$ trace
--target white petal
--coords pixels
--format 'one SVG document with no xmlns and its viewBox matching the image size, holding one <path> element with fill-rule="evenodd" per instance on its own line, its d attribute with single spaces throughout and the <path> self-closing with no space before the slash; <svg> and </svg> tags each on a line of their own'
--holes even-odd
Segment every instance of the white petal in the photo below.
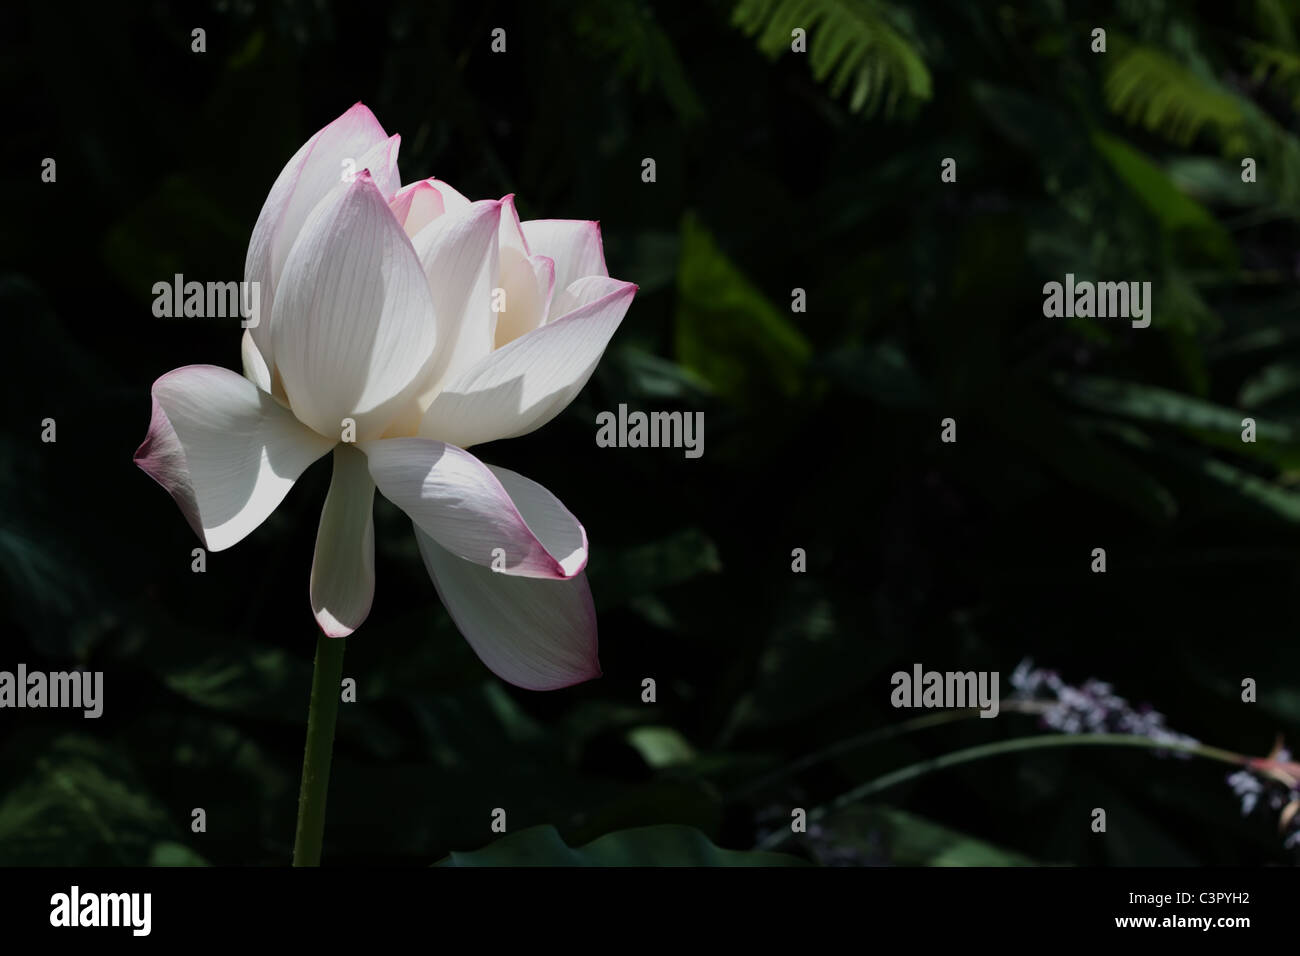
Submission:
<svg viewBox="0 0 1300 956">
<path fill-rule="evenodd" d="M 450 209 L 416 234 L 412 241 L 428 282 L 437 329 L 438 352 L 423 384 L 427 390 L 441 378 L 473 363 L 492 350 L 496 314 L 492 312 L 492 291 L 498 270 L 497 239 L 502 203 L 488 200 L 470 204 L 458 209 Z"/>
<path fill-rule="evenodd" d="M 445 209 L 450 212 L 458 212 L 471 205 L 471 201 L 461 193 L 444 181 L 435 178 L 427 180 L 437 188 L 442 197 Z"/>
<path fill-rule="evenodd" d="M 546 256 L 554 261 L 556 290 L 563 290 L 579 279 L 592 276 L 608 277 L 598 222 L 571 220 L 533 220 L 522 222 L 522 229 L 532 255 Z M 563 314 L 553 302 L 549 315 L 553 318 Z"/>
<path fill-rule="evenodd" d="M 258 526 L 272 512 L 308 465 L 328 451 L 333 443 L 300 424 L 289 411 L 247 379 L 228 369 L 202 365 L 180 368 L 159 378 L 152 387 L 153 407 L 149 434 L 135 454 L 135 462 L 171 493 L 208 550 L 219 551 L 232 546 Z"/>
<path fill-rule="evenodd" d="M 397 155 L 400 147 L 401 137 L 397 133 L 385 140 L 374 145 L 359 157 L 355 158 L 355 169 L 353 169 L 350 156 L 346 171 L 351 175 L 367 172 L 387 202 L 393 198 L 400 189 L 400 180 L 397 164 Z"/>
<path fill-rule="evenodd" d="M 272 319 L 276 364 L 288 400 L 298 418 L 324 435 L 341 436 L 343 418 L 354 418 L 358 440 L 381 433 L 403 403 L 415 394 L 421 371 L 433 357 L 436 334 L 428 286 L 413 248 L 377 188 L 364 173 L 352 183 L 343 185 L 308 218 L 286 264 Z"/>
<path fill-rule="evenodd" d="M 498 349 L 544 324 L 551 301 L 554 284 L 554 265 L 551 259 L 540 256 L 527 257 L 520 249 L 503 246 L 500 251 L 499 286 L 504 294 L 504 307 L 497 313 L 493 345 Z"/>
<path fill-rule="evenodd" d="M 467 561 L 494 567 L 505 574 L 545 578 L 567 578 L 578 574 L 587 564 L 586 531 L 558 500 L 538 484 L 502 469 L 490 469 L 462 448 L 420 438 L 394 438 L 364 443 L 359 447 L 368 456 L 371 475 L 378 489 L 446 549 Z"/>
<path fill-rule="evenodd" d="M 434 184 L 434 180 L 423 180 L 404 187 L 390 200 L 390 208 L 408 236 L 414 236 L 425 226 L 445 212 L 445 205 L 441 194 Z"/>
<path fill-rule="evenodd" d="M 241 342 L 241 356 L 244 375 L 260 389 L 264 391 L 270 392 L 272 387 L 271 373 L 254 340 L 250 329 L 246 329 L 243 334 Z"/>
<path fill-rule="evenodd" d="M 364 157 L 374 148 L 387 142 L 389 138 L 370 110 L 358 103 L 310 138 L 286 164 L 275 181 L 260 212 L 252 234 L 246 258 L 245 277 L 248 282 L 258 282 L 262 320 L 251 332 L 269 368 L 274 366 L 269 318 L 272 314 L 275 294 L 285 262 L 302 226 L 316 205 L 340 182 L 347 169 L 344 161 Z M 396 188 L 396 147 L 391 150 L 393 168 L 374 171 L 374 177 L 386 187 Z"/>
<path fill-rule="evenodd" d="M 415 531 L 422 557 L 442 601 L 454 623 L 484 664 L 502 679 L 528 690 L 551 690 L 569 686 L 600 675 L 595 608 L 584 573 L 568 580 L 545 580 L 504 575 L 462 559 L 447 551 L 416 525 Z"/>
<path fill-rule="evenodd" d="M 631 302 L 637 286 L 608 278 L 585 278 L 555 299 L 579 305 L 573 310 L 488 355 L 471 368 L 449 380 L 430 405 L 420 425 L 420 434 L 464 447 L 502 438 L 519 436 L 544 425 L 567 406 L 587 382 Z"/>
<path fill-rule="evenodd" d="M 367 617 L 371 607 L 375 587 L 373 509 L 374 486 L 365 455 L 344 442 L 334 449 L 333 475 L 320 520 L 311 574 L 310 590 L 312 606 L 318 623 L 328 637 L 344 637 L 355 631 Z"/>
</svg>

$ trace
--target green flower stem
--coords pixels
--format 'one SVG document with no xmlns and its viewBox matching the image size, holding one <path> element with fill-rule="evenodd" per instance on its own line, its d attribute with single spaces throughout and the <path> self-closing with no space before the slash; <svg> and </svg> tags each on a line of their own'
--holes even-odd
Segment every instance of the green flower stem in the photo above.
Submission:
<svg viewBox="0 0 1300 956">
<path fill-rule="evenodd" d="M 936 771 L 990 757 L 1008 753 L 1053 747 L 1084 746 L 1126 746 L 1168 751 L 1185 752 L 1209 759 L 1239 766 L 1247 764 L 1250 758 L 1244 755 L 1198 743 L 1159 740 L 1130 734 L 1088 734 L 1084 735 L 1041 735 L 1019 738 L 971 747 L 912 764 L 867 782 L 810 811 L 807 817 L 808 822 L 816 821 L 831 813 L 889 788 Z M 755 849 L 768 850 L 780 845 L 795 834 L 784 828 L 771 834 L 756 845 Z"/>
<path fill-rule="evenodd" d="M 327 794 L 334 738 L 341 693 L 342 667 L 346 638 L 331 638 L 321 634 L 318 639 L 312 685 L 293 860 L 293 866 L 319 866 L 321 858 Z"/>
</svg>

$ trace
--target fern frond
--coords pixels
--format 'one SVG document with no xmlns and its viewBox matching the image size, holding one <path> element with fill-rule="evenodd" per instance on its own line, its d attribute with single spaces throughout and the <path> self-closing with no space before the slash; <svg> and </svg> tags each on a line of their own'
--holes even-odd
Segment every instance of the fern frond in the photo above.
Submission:
<svg viewBox="0 0 1300 956">
<path fill-rule="evenodd" d="M 757 47 L 772 59 L 791 50 L 794 29 L 805 30 L 810 64 L 816 81 L 828 83 L 831 95 L 837 98 L 850 88 L 849 111 L 870 116 L 882 112 L 887 116 L 910 111 L 932 96 L 931 75 L 914 43 L 897 24 L 897 15 L 878 0 L 740 0 L 733 12 L 732 22 L 750 36 L 757 36 Z"/>
<path fill-rule="evenodd" d="M 1300 53 L 1253 41 L 1243 41 L 1242 45 L 1246 59 L 1253 66 L 1252 79 L 1258 82 L 1267 82 L 1276 89 L 1291 97 L 1292 107 L 1300 110 Z"/>
<path fill-rule="evenodd" d="M 1240 100 L 1184 67 L 1166 55 L 1152 48 L 1137 46 L 1117 55 L 1105 81 L 1104 92 L 1108 106 L 1131 122 L 1186 147 L 1204 130 L 1223 140 L 1239 136 L 1246 122 Z"/>
<path fill-rule="evenodd" d="M 592 0 L 570 8 L 576 34 L 601 52 L 617 57 L 619 70 L 635 79 L 642 93 L 656 85 L 684 122 L 693 122 L 705 116 L 705 110 L 668 35 L 658 23 L 650 7 L 640 0 Z"/>
<path fill-rule="evenodd" d="M 1105 80 L 1105 95 L 1109 107 L 1130 121 L 1185 148 L 1202 132 L 1218 142 L 1224 155 L 1238 159 L 1248 155 L 1257 158 L 1270 189 L 1260 189 L 1261 201 L 1270 196 L 1290 208 L 1300 207 L 1300 141 L 1256 104 L 1195 73 L 1154 49 L 1138 46 L 1118 55 Z"/>
</svg>

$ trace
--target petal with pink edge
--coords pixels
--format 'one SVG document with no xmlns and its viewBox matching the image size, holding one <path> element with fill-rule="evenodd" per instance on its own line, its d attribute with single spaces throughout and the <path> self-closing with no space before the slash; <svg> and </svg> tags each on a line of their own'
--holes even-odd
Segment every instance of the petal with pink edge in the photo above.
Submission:
<svg viewBox="0 0 1300 956">
<path fill-rule="evenodd" d="M 592 276 L 608 277 L 599 225 L 596 221 L 568 220 L 534 220 L 522 222 L 522 231 L 527 240 L 530 253 L 547 257 L 553 260 L 555 269 L 555 287 L 557 291 L 566 289 L 576 280 Z M 553 301 L 549 315 L 552 319 L 564 314 Z"/>
<path fill-rule="evenodd" d="M 302 425 L 269 394 L 232 370 L 199 364 L 178 369 L 159 378 L 152 387 L 153 409 L 149 432 L 133 460 L 171 494 L 208 550 L 221 551 L 238 542 L 269 516 L 308 465 L 327 452 L 333 443 Z"/>
<path fill-rule="evenodd" d="M 417 525 L 415 531 L 422 558 L 438 593 L 454 624 L 484 664 L 500 678 L 523 689 L 543 691 L 566 687 L 600 676 L 595 606 L 584 573 L 565 581 L 507 576 L 462 559 L 443 548 Z"/>
<path fill-rule="evenodd" d="M 390 200 L 390 208 L 408 236 L 413 236 L 446 211 L 442 196 L 431 180 L 423 180 L 404 187 Z"/>
<path fill-rule="evenodd" d="M 341 443 L 334 449 L 332 477 L 319 524 L 310 581 L 310 593 L 313 612 L 322 631 L 329 637 L 345 637 L 359 628 L 370 612 L 375 588 L 373 506 L 374 486 L 365 456 L 354 447 Z"/>
<path fill-rule="evenodd" d="M 576 306 L 566 314 L 498 349 L 458 376 L 451 378 L 430 404 L 420 425 L 420 434 L 465 447 L 498 439 L 522 435 L 541 427 L 562 411 L 585 385 L 628 308 L 637 286 L 605 277 L 592 277 L 580 280 L 555 299 Z"/>
<path fill-rule="evenodd" d="M 419 438 L 392 438 L 360 444 L 369 461 L 370 473 L 378 489 L 445 549 L 465 560 L 497 569 L 502 574 L 541 578 L 570 578 L 582 571 L 587 561 L 586 531 L 559 501 L 540 485 L 504 469 L 491 469 L 466 451 L 455 446 Z"/>
<path fill-rule="evenodd" d="M 275 292 L 285 262 L 303 224 L 316 205 L 339 183 L 346 172 L 345 161 L 359 159 L 390 139 L 368 108 L 359 102 L 311 137 L 286 164 L 272 186 L 257 219 L 246 256 L 245 280 L 259 282 L 260 304 L 264 319 L 251 332 L 269 367 L 274 368 L 269 318 L 272 314 Z M 398 184 L 394 148 L 392 168 L 376 173 L 387 195 L 396 190 Z M 381 178 L 391 175 L 391 181 Z"/>
</svg>

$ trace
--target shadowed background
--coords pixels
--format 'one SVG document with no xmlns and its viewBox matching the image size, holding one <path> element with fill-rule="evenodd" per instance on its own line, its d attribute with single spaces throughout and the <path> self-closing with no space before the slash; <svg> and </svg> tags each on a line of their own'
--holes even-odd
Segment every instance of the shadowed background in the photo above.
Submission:
<svg viewBox="0 0 1300 956">
<path fill-rule="evenodd" d="M 328 808 L 325 863 L 423 863 L 489 845 L 492 808 L 506 808 L 510 832 L 550 823 L 572 847 L 632 826 L 685 823 L 724 848 L 751 849 L 766 830 L 888 771 L 968 745 L 1044 732 L 1024 714 L 954 723 L 856 748 L 794 774 L 768 775 L 834 742 L 917 715 L 890 707 L 890 675 L 898 669 L 997 670 L 1005 677 L 1025 655 L 1077 682 L 1096 676 L 1204 742 L 1261 756 L 1300 723 L 1295 587 L 1300 566 L 1300 366 L 1296 226 L 1300 208 L 1300 16 L 1297 2 L 1063 4 L 800 2 L 373 3 L 29 4 L 13 12 L 1 68 L 9 90 L 0 306 L 5 322 L 5 431 L 0 449 L 0 668 L 103 670 L 105 716 L 92 722 L 66 711 L 0 711 L 0 863 L 286 863 L 290 856 L 314 642 L 307 577 L 330 464 L 314 464 L 264 526 L 192 574 L 194 536 L 171 499 L 130 461 L 148 426 L 152 380 L 186 363 L 240 367 L 238 320 L 154 319 L 154 282 L 240 280 L 250 231 L 275 175 L 306 137 L 361 99 L 401 141 L 403 180 L 440 176 L 474 199 L 515 193 L 522 217 L 600 219 L 610 273 L 641 289 L 591 382 L 569 410 L 540 432 L 474 452 L 541 482 L 572 509 L 589 533 L 604 678 L 541 695 L 502 684 L 477 661 L 438 603 L 405 517 L 376 496 L 376 603 L 344 659 L 359 702 L 342 706 Z M 783 848 L 822 863 L 1260 864 L 1289 862 L 1270 811 L 1243 818 L 1219 763 L 1163 759 L 1135 749 L 1063 748 L 995 757 L 890 788 Z M 598 449 L 594 416 L 619 405 L 706 413 L 703 459 L 672 449 Z M 1043 317 L 1042 284 L 1078 278 L 1153 282 L 1154 324 Z M 808 29 L 810 54 L 789 52 L 791 26 Z M 501 843 L 493 862 L 520 860 L 528 847 Z M 1108 834 L 1090 832 L 1091 808 L 1107 808 Z M 1259 680 L 1259 703 L 1240 702 L 1242 678 Z M 1257 418 L 1259 441 L 1240 442 L 1242 416 Z M 1241 157 L 1257 159 L 1258 183 L 1241 183 Z M 940 183 L 942 158 L 957 159 L 958 182 Z M 939 442 L 942 418 L 956 418 L 958 442 Z M 1107 574 L 1089 572 L 1094 547 L 1107 549 Z M 807 549 L 807 573 L 791 573 L 791 549 Z M 57 444 L 40 443 L 43 418 L 57 420 Z M 57 159 L 57 183 L 39 181 L 44 157 Z M 1107 28 L 1107 53 L 1090 52 L 1095 26 Z M 493 28 L 506 29 L 507 53 L 489 52 Z M 658 703 L 641 703 L 642 679 L 656 679 Z M 194 807 L 206 809 L 207 833 L 189 831 Z M 207 53 L 190 52 L 193 28 L 205 28 Z M 806 290 L 807 312 L 791 312 L 792 289 Z"/>
</svg>

